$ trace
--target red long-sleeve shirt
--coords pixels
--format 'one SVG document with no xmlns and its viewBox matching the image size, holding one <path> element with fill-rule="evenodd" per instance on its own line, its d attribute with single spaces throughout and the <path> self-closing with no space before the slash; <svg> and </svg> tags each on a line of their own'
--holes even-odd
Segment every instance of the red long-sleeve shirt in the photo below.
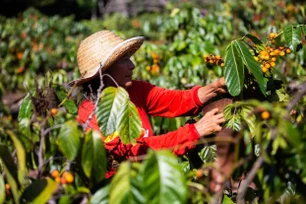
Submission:
<svg viewBox="0 0 306 204">
<path fill-rule="evenodd" d="M 142 124 L 142 126 L 145 131 L 134 146 L 130 144 L 126 145 L 120 142 L 119 137 L 115 137 L 113 140 L 105 142 L 105 148 L 112 153 L 115 158 L 124 159 L 140 155 L 145 154 L 148 148 L 151 148 L 156 150 L 166 148 L 171 150 L 178 155 L 182 155 L 195 146 L 195 142 L 199 139 L 199 134 L 193 124 L 187 124 L 174 131 L 164 134 L 156 136 L 153 136 L 152 126 L 147 115 L 167 117 L 174 117 L 192 115 L 196 114 L 202 105 L 198 97 L 197 93 L 200 86 L 197 86 L 189 90 L 169 90 L 155 86 L 149 83 L 141 81 L 133 81 L 132 86 L 127 89 L 130 99 L 135 105 L 138 111 Z M 88 100 L 83 100 L 79 107 L 78 114 L 78 122 L 85 123 L 92 112 L 94 108 L 94 103 Z M 89 128 L 100 130 L 95 115 L 89 123 Z"/>
</svg>

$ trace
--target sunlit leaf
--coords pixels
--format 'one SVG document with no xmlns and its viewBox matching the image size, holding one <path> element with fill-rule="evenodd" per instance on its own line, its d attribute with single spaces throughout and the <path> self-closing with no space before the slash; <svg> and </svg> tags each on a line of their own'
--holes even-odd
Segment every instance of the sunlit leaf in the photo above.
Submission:
<svg viewBox="0 0 306 204">
<path fill-rule="evenodd" d="M 104 187 L 95 192 L 95 193 L 92 197 L 90 201 L 91 201 L 92 204 L 108 204 L 109 194 L 110 185 L 108 185 Z"/>
<path fill-rule="evenodd" d="M 5 189 L 5 184 L 4 180 L 2 176 L 0 176 L 0 204 L 3 204 L 5 200 L 6 196 L 5 190 L 6 188 Z"/>
<path fill-rule="evenodd" d="M 12 157 L 10 152 L 7 147 L 7 146 L 0 144 L 0 158 L 2 162 L 2 166 L 6 176 L 7 181 L 10 186 L 13 196 L 15 203 L 18 203 L 19 199 L 19 195 L 18 190 L 20 186 L 19 182 L 18 181 L 18 177 L 17 168 Z"/>
<path fill-rule="evenodd" d="M 16 150 L 18 161 L 18 178 L 20 183 L 22 184 L 24 183 L 24 179 L 27 171 L 26 166 L 26 153 L 24 148 L 21 142 L 17 137 L 13 131 L 9 130 L 7 131 L 13 142 Z"/>
<path fill-rule="evenodd" d="M 109 203 L 119 204 L 124 203 L 145 203 L 144 198 L 141 192 L 141 188 L 140 187 L 141 183 L 137 177 L 137 176 L 139 169 L 139 165 L 141 164 L 136 163 L 122 162 L 119 168 L 111 182 L 110 188 L 109 199 Z"/>
<path fill-rule="evenodd" d="M 185 178 L 181 170 L 176 158 L 168 151 L 160 151 L 158 152 L 150 151 L 147 158 L 144 162 L 141 170 L 142 182 L 142 188 L 144 193 L 145 199 L 145 203 L 185 203 L 187 198 L 187 190 Z"/>
<path fill-rule="evenodd" d="M 222 204 L 234 204 L 234 201 L 231 201 L 233 200 L 228 197 L 229 196 L 224 195 L 223 197 Z"/>
<path fill-rule="evenodd" d="M 248 33 L 248 34 L 245 35 L 245 37 L 249 38 L 255 45 L 257 49 L 261 51 L 266 49 L 266 48 L 263 42 L 257 38 L 257 37 L 253 35 Z"/>
<path fill-rule="evenodd" d="M 104 178 L 107 166 L 107 162 L 106 153 L 103 142 L 102 141 L 100 133 L 96 131 L 88 131 L 85 137 L 85 141 L 83 145 L 82 154 L 82 159 L 81 161 L 82 167 L 86 176 L 92 179 L 92 181 L 96 182 L 97 183 L 103 180 Z"/>
<path fill-rule="evenodd" d="M 36 180 L 30 185 L 25 189 L 20 199 L 22 203 L 32 203 L 37 204 L 46 203 L 50 198 L 56 189 L 58 184 L 56 183 L 58 182 L 51 180 L 53 179 L 46 178 L 48 179 Z"/>
<path fill-rule="evenodd" d="M 70 99 L 67 98 L 67 94 L 65 89 L 64 88 L 64 87 L 57 85 L 54 90 L 55 90 L 55 93 L 58 98 L 61 102 L 67 111 L 67 112 L 72 114 L 76 114 L 78 110 L 76 105 L 74 101 Z"/>
<path fill-rule="evenodd" d="M 78 125 L 76 121 L 72 120 L 71 120 L 64 123 L 61 128 L 57 139 L 59 148 L 64 155 L 70 160 L 74 160 L 78 153 L 78 152 L 80 145 L 80 130 L 78 129 Z"/>
<path fill-rule="evenodd" d="M 118 116 L 121 108 L 123 104 L 125 104 L 128 99 L 128 94 L 123 88 L 119 87 L 118 88 L 112 87 L 108 87 L 102 91 L 102 95 L 98 104 L 97 109 L 96 115 L 97 117 L 97 121 L 101 131 L 104 136 L 107 136 L 114 133 L 116 130 L 118 120 Z"/>
<path fill-rule="evenodd" d="M 25 147 L 27 151 L 31 151 L 33 147 L 34 142 L 40 141 L 39 140 L 39 138 L 33 132 L 32 134 L 31 127 L 31 120 L 28 118 L 24 118 L 20 121 L 19 122 L 19 130 L 21 134 L 21 136 L 20 138 L 25 146 Z"/>
<path fill-rule="evenodd" d="M 136 139 L 140 137 L 141 133 L 141 129 L 142 127 L 140 118 L 137 110 L 134 104 L 130 101 L 126 101 L 122 106 L 118 116 L 118 124 L 116 129 L 118 130 L 119 136 L 121 140 L 124 144 L 136 144 Z"/>
<path fill-rule="evenodd" d="M 25 118 L 31 118 L 33 112 L 33 108 L 31 98 L 29 92 L 24 98 L 22 101 L 22 102 L 19 109 L 18 116 L 18 121 L 20 121 Z"/>
<path fill-rule="evenodd" d="M 302 31 L 300 26 L 292 25 L 288 25 L 290 26 L 286 26 L 283 31 L 286 43 L 289 47 L 289 48 L 295 52 L 298 51 L 297 48 L 301 43 L 301 33 Z"/>
<path fill-rule="evenodd" d="M 236 47 L 233 42 L 226 48 L 225 63 L 224 72 L 225 82 L 229 92 L 232 96 L 236 96 L 240 94 L 243 88 L 244 80 L 244 67 L 243 62 L 238 52 Z"/>
<path fill-rule="evenodd" d="M 255 60 L 253 55 L 250 52 L 248 48 L 243 41 L 235 40 L 234 43 L 244 64 L 252 74 L 255 78 L 258 84 L 263 95 L 266 95 L 266 92 L 267 84 L 264 79 L 262 71 L 259 63 Z"/>
</svg>

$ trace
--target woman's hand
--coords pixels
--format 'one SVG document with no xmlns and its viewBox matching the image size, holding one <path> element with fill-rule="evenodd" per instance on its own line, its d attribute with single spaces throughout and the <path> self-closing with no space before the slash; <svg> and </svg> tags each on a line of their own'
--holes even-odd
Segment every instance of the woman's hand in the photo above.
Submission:
<svg viewBox="0 0 306 204">
<path fill-rule="evenodd" d="M 223 113 L 220 113 L 218 109 L 216 108 L 208 112 L 198 121 L 194 124 L 197 130 L 201 137 L 212 134 L 212 133 L 220 131 L 222 128 L 220 125 L 225 121 Z"/>
<path fill-rule="evenodd" d="M 212 98 L 218 96 L 216 95 L 227 93 L 227 89 L 225 83 L 224 76 L 216 81 L 211 83 L 206 86 L 202 87 L 198 90 L 198 96 L 200 100 L 203 104 L 208 101 Z"/>
</svg>

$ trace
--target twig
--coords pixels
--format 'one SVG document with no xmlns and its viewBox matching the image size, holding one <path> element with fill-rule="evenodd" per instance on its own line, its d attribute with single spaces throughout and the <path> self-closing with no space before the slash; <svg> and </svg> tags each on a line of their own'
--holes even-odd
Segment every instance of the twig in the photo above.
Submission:
<svg viewBox="0 0 306 204">
<path fill-rule="evenodd" d="M 97 97 L 95 103 L 94 108 L 92 112 L 83 126 L 83 128 L 84 132 L 87 128 L 95 113 L 96 113 L 96 108 L 97 110 L 98 103 L 100 99 L 101 93 L 104 86 L 103 80 L 102 69 L 102 63 L 100 63 L 99 73 L 100 79 L 100 85 L 97 91 Z"/>
<path fill-rule="evenodd" d="M 247 191 L 248 187 L 251 183 L 255 177 L 258 171 L 261 167 L 264 162 L 264 160 L 263 156 L 259 156 L 253 166 L 251 170 L 248 174 L 243 183 L 242 182 L 239 188 L 238 187 L 237 198 L 237 204 L 244 204 L 245 202 L 244 198 Z M 273 128 L 271 131 L 271 139 L 267 147 L 268 150 L 271 146 L 272 145 L 277 133 L 276 128 Z"/>
<path fill-rule="evenodd" d="M 306 96 L 306 81 L 301 85 L 301 89 L 296 93 L 294 97 L 287 106 L 287 110 L 288 114 L 290 113 L 293 108 L 299 101 L 305 94 Z"/>
</svg>

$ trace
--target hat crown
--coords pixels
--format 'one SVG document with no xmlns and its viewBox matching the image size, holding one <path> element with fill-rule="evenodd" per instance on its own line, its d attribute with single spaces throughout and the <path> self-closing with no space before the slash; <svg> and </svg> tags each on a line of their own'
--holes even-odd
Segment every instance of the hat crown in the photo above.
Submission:
<svg viewBox="0 0 306 204">
<path fill-rule="evenodd" d="M 103 30 L 95 33 L 91 35 L 82 41 L 78 49 L 77 56 L 77 60 L 81 76 L 87 75 L 91 75 L 91 71 L 96 72 L 95 67 L 99 66 L 99 65 L 116 46 L 124 41 L 124 40 L 117 35 L 107 30 Z"/>
</svg>

